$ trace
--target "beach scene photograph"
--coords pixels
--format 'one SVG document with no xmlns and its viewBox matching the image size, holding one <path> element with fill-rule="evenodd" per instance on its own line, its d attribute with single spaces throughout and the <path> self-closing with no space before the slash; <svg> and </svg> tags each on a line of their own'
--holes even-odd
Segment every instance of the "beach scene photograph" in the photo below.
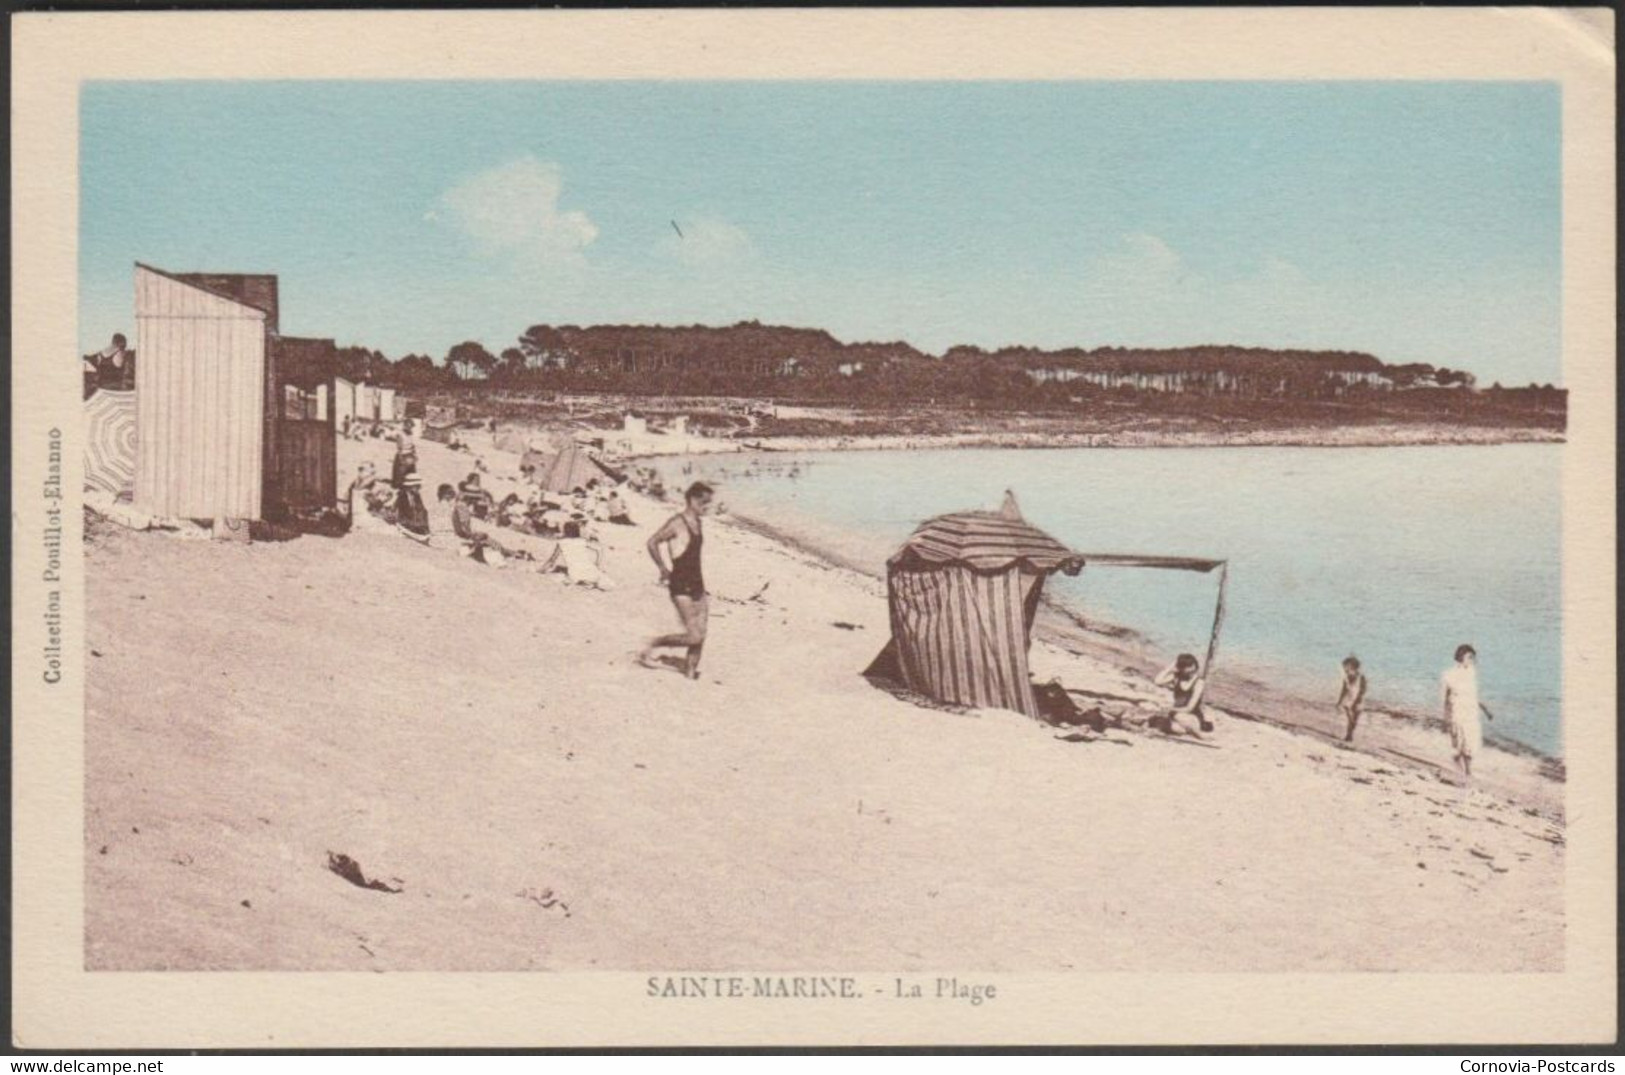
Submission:
<svg viewBox="0 0 1625 1075">
<path fill-rule="evenodd" d="M 652 996 L 704 996 L 733 972 L 811 998 L 852 972 L 982 1005 L 982 975 L 1073 972 L 1554 973 L 1565 971 L 1564 366 L 1562 92 L 1542 81 L 193 81 L 86 81 L 79 94 L 78 322 L 84 422 L 84 969 L 91 971 L 640 971 Z"/>
</svg>

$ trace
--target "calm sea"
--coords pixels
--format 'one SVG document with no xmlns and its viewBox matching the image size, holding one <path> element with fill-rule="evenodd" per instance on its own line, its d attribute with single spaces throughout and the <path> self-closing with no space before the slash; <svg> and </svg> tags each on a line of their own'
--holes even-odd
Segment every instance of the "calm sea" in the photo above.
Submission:
<svg viewBox="0 0 1625 1075">
<path fill-rule="evenodd" d="M 1459 642 L 1472 642 L 1480 655 L 1481 698 L 1497 717 L 1489 730 L 1553 755 L 1561 754 L 1560 445 L 1526 445 L 1377 448 L 1201 448 L 778 453 L 668 461 L 661 468 L 673 487 L 702 476 L 719 483 L 724 503 L 881 574 L 885 559 L 922 519 L 948 511 L 997 507 L 1006 488 L 1015 491 L 1027 519 L 1084 553 L 1149 553 L 1227 559 L 1231 564 L 1225 626 L 1216 663 L 1296 692 L 1335 699 L 1339 662 L 1358 654 L 1371 682 L 1371 704 L 1435 711 L 1439 680 Z M 1047 592 L 1086 618 L 1131 628 L 1167 655 L 1205 648 L 1214 607 L 1216 580 L 1183 572 L 1096 567 L 1073 579 L 1058 576 Z"/>
</svg>

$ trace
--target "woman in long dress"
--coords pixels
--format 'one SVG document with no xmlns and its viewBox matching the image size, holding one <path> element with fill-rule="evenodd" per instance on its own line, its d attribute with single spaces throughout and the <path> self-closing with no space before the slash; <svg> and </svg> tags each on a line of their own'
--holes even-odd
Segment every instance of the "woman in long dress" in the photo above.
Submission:
<svg viewBox="0 0 1625 1075">
<path fill-rule="evenodd" d="M 1479 703 L 1476 667 L 1476 652 L 1471 645 L 1463 644 L 1455 650 L 1455 664 L 1442 676 L 1442 695 L 1444 718 L 1451 740 L 1455 761 L 1465 777 L 1471 778 L 1472 762 L 1482 745 L 1482 728 L 1479 716 L 1480 711 L 1493 720 L 1493 715 Z"/>
</svg>

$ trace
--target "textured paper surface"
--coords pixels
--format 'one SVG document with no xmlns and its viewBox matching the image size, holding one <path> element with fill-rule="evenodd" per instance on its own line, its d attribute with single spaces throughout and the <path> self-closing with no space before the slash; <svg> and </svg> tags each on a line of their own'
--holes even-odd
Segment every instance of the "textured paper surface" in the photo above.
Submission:
<svg viewBox="0 0 1625 1075">
<path fill-rule="evenodd" d="M 493 1046 L 1104 1043 L 1575 1042 L 1613 1039 L 1615 1006 L 1614 287 L 1613 29 L 1611 12 L 1522 9 L 1252 11 L 447 13 L 31 14 L 13 19 L 14 600 L 14 1027 L 20 1047 Z M 78 489 L 82 447 L 76 329 L 78 90 L 81 79 L 479 79 L 505 78 L 838 79 L 1521 79 L 1562 83 L 1564 140 L 1564 380 L 1571 397 L 1564 465 L 1565 695 L 1568 866 L 1566 971 L 1535 975 L 1000 974 L 998 1005 L 898 1008 L 831 1001 L 694 1003 L 646 999 L 640 974 L 87 973 L 83 969 L 83 581 L 78 510 L 65 513 L 64 678 L 52 687 L 40 682 L 42 477 L 49 429 L 60 429 L 65 489 Z"/>
</svg>

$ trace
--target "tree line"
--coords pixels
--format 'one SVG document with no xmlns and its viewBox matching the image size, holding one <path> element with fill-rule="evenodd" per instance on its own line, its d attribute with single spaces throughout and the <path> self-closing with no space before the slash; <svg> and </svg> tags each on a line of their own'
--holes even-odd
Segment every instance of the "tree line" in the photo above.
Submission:
<svg viewBox="0 0 1625 1075">
<path fill-rule="evenodd" d="M 1477 387 L 1468 371 L 1419 363 L 1391 365 L 1368 353 L 1207 345 L 1181 348 L 951 348 L 938 357 L 900 341 L 844 343 L 822 330 L 765 325 L 752 321 L 729 326 L 532 325 L 498 354 L 477 341 L 460 341 L 438 361 L 419 353 L 393 360 L 375 350 L 355 346 L 339 348 L 340 376 L 414 390 L 446 390 L 478 386 L 539 391 L 702 396 L 761 396 L 812 401 L 968 403 L 972 405 L 1061 406 L 1089 398 L 1135 398 L 1168 394 L 1213 399 L 1358 402 L 1410 390 L 1423 399 Z M 1564 392 L 1549 385 L 1507 390 L 1495 385 L 1501 405 L 1562 406 Z"/>
</svg>

